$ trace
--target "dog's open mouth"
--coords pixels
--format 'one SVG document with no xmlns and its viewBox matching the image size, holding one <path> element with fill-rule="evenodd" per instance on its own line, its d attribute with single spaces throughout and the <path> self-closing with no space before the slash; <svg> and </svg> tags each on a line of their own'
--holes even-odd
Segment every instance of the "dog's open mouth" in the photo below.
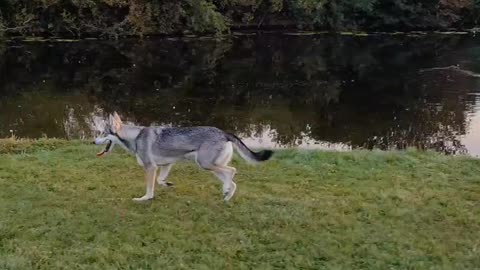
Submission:
<svg viewBox="0 0 480 270">
<path fill-rule="evenodd" d="M 102 156 L 110 151 L 112 146 L 112 141 L 110 140 L 108 140 L 107 144 L 104 150 L 96 154 L 98 157 Z"/>
</svg>

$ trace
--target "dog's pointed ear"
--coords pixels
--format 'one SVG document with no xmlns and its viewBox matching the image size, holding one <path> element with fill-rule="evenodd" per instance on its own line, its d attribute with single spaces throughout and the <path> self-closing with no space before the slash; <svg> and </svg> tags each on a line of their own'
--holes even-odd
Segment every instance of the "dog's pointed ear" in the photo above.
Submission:
<svg viewBox="0 0 480 270">
<path fill-rule="evenodd" d="M 119 129 L 120 131 L 122 125 L 122 121 L 119 116 L 115 111 L 113 116 L 111 116 L 112 122 L 112 128 L 114 132 L 119 132 Z"/>
<path fill-rule="evenodd" d="M 113 116 L 115 120 L 116 121 L 122 123 L 122 121 L 120 117 L 116 111 L 115 111 L 113 115 Z"/>
</svg>

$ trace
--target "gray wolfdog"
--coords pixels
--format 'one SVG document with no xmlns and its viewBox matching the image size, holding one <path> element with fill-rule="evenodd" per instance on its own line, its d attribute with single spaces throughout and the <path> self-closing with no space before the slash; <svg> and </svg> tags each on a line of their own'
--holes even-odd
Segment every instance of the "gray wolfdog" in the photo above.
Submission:
<svg viewBox="0 0 480 270">
<path fill-rule="evenodd" d="M 210 171 L 223 182 L 223 197 L 225 201 L 230 200 L 235 193 L 236 185 L 233 180 L 236 171 L 234 167 L 228 166 L 233 156 L 233 148 L 235 148 L 242 158 L 252 163 L 256 163 L 268 160 L 272 156 L 273 152 L 269 150 L 258 152 L 251 151 L 238 137 L 214 127 L 186 127 L 182 128 L 172 127 L 144 127 L 123 124 L 118 114 L 114 112 L 102 126 L 97 125 L 97 129 L 103 134 L 95 139 L 94 144 L 106 144 L 105 149 L 96 155 L 101 156 L 110 152 L 116 143 L 136 156 L 138 164 L 144 168 L 146 175 L 146 194 L 142 197 L 132 199 L 136 201 L 144 201 L 153 199 L 154 195 L 155 179 L 160 186 L 172 186 L 170 182 L 165 181 L 173 164 L 178 161 L 188 159 L 194 160 L 201 168 Z M 160 171 L 156 179 L 158 168 Z"/>
</svg>

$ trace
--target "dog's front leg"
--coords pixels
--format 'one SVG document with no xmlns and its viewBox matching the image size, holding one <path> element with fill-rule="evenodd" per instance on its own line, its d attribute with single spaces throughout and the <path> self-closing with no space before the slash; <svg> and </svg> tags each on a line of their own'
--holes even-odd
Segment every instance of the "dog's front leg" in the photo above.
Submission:
<svg viewBox="0 0 480 270">
<path fill-rule="evenodd" d="M 155 176 L 157 168 L 153 166 L 148 166 L 150 167 L 145 168 L 146 176 L 145 174 L 146 188 L 146 194 L 142 197 L 132 199 L 135 201 L 144 201 L 153 199 L 154 195 L 155 180 Z"/>
</svg>

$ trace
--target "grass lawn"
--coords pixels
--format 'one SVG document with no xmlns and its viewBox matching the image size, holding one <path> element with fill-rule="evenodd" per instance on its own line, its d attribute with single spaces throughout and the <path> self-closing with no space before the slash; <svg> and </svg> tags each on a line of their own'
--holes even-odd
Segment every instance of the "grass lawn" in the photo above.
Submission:
<svg viewBox="0 0 480 270">
<path fill-rule="evenodd" d="M 20 142 L 0 139 L 0 269 L 480 269 L 480 160 L 413 151 L 399 152 L 378 152 L 356 151 L 350 153 L 283 151 L 276 153 L 273 160 L 253 167 L 236 158 L 233 163 L 239 171 L 236 178 L 238 188 L 235 197 L 227 204 L 222 201 L 221 186 L 214 176 L 188 163 L 176 165 L 168 179 L 176 184 L 172 189 L 157 188 L 155 200 L 147 203 L 135 203 L 130 199 L 144 195 L 143 173 L 134 158 L 119 150 L 103 158 L 94 157 L 99 147 L 78 142 L 47 140 Z"/>
</svg>

